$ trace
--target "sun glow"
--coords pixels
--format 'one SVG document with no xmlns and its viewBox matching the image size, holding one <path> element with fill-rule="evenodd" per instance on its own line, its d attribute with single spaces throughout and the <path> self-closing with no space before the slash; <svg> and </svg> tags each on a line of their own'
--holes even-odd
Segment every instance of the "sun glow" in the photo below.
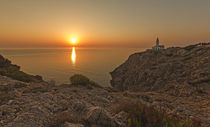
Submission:
<svg viewBox="0 0 210 127">
<path fill-rule="evenodd" d="M 77 43 L 77 39 L 75 38 L 71 38 L 70 41 L 72 45 L 73 43 L 73 45 Z"/>
</svg>

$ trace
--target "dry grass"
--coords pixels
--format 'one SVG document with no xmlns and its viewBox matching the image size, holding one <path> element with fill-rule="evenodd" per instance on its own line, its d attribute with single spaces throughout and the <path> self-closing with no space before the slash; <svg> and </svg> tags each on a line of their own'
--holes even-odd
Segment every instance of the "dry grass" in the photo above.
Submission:
<svg viewBox="0 0 210 127">
<path fill-rule="evenodd" d="M 162 111 L 156 110 L 154 106 L 148 106 L 140 103 L 136 101 L 123 101 L 117 104 L 112 108 L 112 112 L 114 113 L 118 113 L 122 111 L 125 111 L 127 114 L 127 126 L 130 127 L 199 127 L 201 123 L 200 122 L 200 121 L 195 119 L 191 120 L 192 119 L 187 118 L 184 120 L 181 119 L 177 116 L 169 116 L 163 109 Z"/>
<path fill-rule="evenodd" d="M 0 85 L 0 105 L 5 103 L 11 99 L 12 99 L 11 94 L 10 96 L 10 91 L 11 91 L 14 89 L 12 88 L 8 85 Z"/>
<path fill-rule="evenodd" d="M 65 122 L 78 123 L 79 123 L 83 120 L 79 117 L 72 116 L 72 114 L 68 112 L 63 112 L 61 113 L 60 113 L 56 115 L 55 116 L 52 121 L 52 122 L 49 123 L 48 127 L 62 127 L 63 126 Z"/>
</svg>

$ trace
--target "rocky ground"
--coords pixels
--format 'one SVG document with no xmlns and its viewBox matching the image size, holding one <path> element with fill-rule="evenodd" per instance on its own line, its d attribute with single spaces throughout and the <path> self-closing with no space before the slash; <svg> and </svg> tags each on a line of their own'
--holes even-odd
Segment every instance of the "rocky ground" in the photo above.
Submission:
<svg viewBox="0 0 210 127">
<path fill-rule="evenodd" d="M 65 84 L 57 86 L 43 82 L 44 83 L 26 83 L 11 79 L 7 77 L 0 76 L 1 85 L 0 86 L 0 126 L 5 127 L 75 127 L 82 127 L 86 126 L 93 127 L 126 127 L 127 121 L 125 112 L 113 112 L 113 110 L 117 104 L 129 103 L 133 100 L 136 100 L 144 104 L 150 105 L 154 105 L 158 108 L 163 108 L 171 114 L 176 114 L 183 117 L 190 116 L 199 119 L 204 122 L 206 127 L 209 123 L 210 113 L 210 94 L 197 94 L 196 96 L 186 97 L 179 97 L 172 95 L 162 93 L 150 92 L 146 92 L 116 91 L 110 88 L 104 88 L 97 86 L 88 86 Z"/>
<path fill-rule="evenodd" d="M 150 50 L 132 55 L 129 58 L 126 62 L 111 73 L 112 77 L 112 81 L 111 81 L 113 88 L 105 88 L 93 83 L 87 85 L 69 84 L 64 84 L 57 86 L 52 83 L 45 82 L 39 78 L 30 75 L 28 82 L 20 80 L 11 73 L 6 73 L 8 77 L 0 75 L 0 126 L 5 127 L 127 127 L 128 123 L 127 116 L 127 111 L 119 110 L 119 106 L 123 106 L 134 101 L 146 105 L 152 105 L 158 110 L 164 110 L 172 116 L 177 115 L 183 119 L 187 117 L 194 118 L 202 122 L 202 126 L 206 127 L 210 126 L 210 106 L 209 75 L 210 51 L 209 46 L 201 46 L 195 45 L 182 48 L 171 48 L 158 52 L 154 52 Z M 2 65 L 1 70 L 5 70 L 4 68 Z"/>
<path fill-rule="evenodd" d="M 3 92 L 5 92 L 4 99 L 1 99 L 0 112 L 0 126 L 7 127 L 51 127 L 55 126 L 78 127 L 89 126 L 108 127 L 127 126 L 123 124 L 127 122 L 122 122 L 127 117 L 122 112 L 119 114 L 112 114 L 111 107 L 123 100 L 129 99 L 121 93 L 115 92 L 109 88 L 103 88 L 99 86 L 87 86 L 64 84 L 59 86 L 55 86 L 51 84 L 45 83 L 26 83 L 10 79 L 10 78 L 0 76 L 1 85 L 0 86 L 1 91 L 1 96 L 3 96 Z"/>
</svg>

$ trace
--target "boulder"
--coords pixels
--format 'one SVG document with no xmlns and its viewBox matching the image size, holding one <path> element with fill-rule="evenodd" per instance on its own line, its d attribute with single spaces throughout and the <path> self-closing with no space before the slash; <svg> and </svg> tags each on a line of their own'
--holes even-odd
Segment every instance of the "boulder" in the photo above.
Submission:
<svg viewBox="0 0 210 127">
<path fill-rule="evenodd" d="M 113 117 L 106 111 L 102 108 L 98 107 L 90 107 L 88 112 L 87 115 L 86 122 L 87 120 L 88 125 L 97 125 L 101 127 L 117 127 L 119 126 Z"/>
<path fill-rule="evenodd" d="M 128 124 L 127 117 L 127 113 L 123 111 L 120 112 L 114 116 L 114 117 L 120 126 L 121 127 L 126 127 L 127 122 Z"/>
<path fill-rule="evenodd" d="M 82 124 L 77 124 L 66 122 L 64 125 L 64 127 L 84 127 L 84 125 Z"/>
</svg>

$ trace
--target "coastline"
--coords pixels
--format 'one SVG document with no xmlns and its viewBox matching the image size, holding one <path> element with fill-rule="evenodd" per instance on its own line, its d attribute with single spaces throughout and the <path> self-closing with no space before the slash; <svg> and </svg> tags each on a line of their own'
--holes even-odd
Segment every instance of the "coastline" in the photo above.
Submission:
<svg viewBox="0 0 210 127">
<path fill-rule="evenodd" d="M 84 78 L 79 78 L 78 82 L 74 84 L 70 79 L 71 83 L 57 86 L 52 82 L 47 82 L 35 77 L 30 75 L 30 80 L 17 81 L 23 78 L 15 80 L 4 76 L 0 76 L 0 98 L 1 102 L 0 109 L 0 126 L 11 127 L 15 126 L 19 127 L 28 127 L 47 126 L 51 127 L 59 125 L 60 126 L 74 125 L 83 126 L 94 126 L 105 127 L 109 126 L 114 127 L 128 127 L 127 110 L 133 110 L 130 108 L 121 107 L 130 103 L 143 105 L 148 106 L 154 106 L 154 111 L 161 114 L 161 109 L 167 112 L 168 115 L 172 116 L 176 115 L 184 122 L 189 122 L 185 118 L 189 117 L 198 122 L 202 122 L 201 126 L 208 126 L 210 119 L 209 113 L 210 111 L 209 107 L 210 103 L 210 92 L 204 89 L 198 89 L 194 86 L 182 87 L 177 86 L 172 89 L 161 88 L 148 90 L 146 86 L 144 90 L 142 85 L 138 91 L 138 84 L 134 84 L 135 91 L 130 86 L 130 89 L 120 89 L 114 85 L 111 87 L 101 87 L 88 79 Z M 138 61 L 135 56 L 136 55 L 148 56 L 145 52 L 151 53 L 151 51 L 140 52 L 130 56 L 127 62 L 116 69 L 126 75 L 126 71 L 130 71 L 135 67 L 141 67 L 139 66 L 132 65 L 132 67 L 127 67 L 121 71 L 120 69 L 127 65 L 131 64 L 134 57 Z M 19 67 L 11 64 L 12 63 L 3 58 L 2 61 L 1 68 L 16 68 L 9 71 L 19 73 Z M 169 48 L 159 54 L 168 56 L 172 49 Z M 181 53 L 184 51 L 189 54 L 191 50 L 185 47 L 185 49 L 178 49 Z M 193 50 L 197 53 L 201 51 L 209 52 L 209 49 L 204 48 L 199 50 Z M 207 80 L 199 80 L 199 83 L 205 83 L 209 84 Z M 189 95 L 182 90 L 190 91 L 187 90 L 192 90 Z M 126 84 L 122 83 L 121 87 L 128 88 Z M 177 94 L 180 89 L 184 92 L 181 94 Z M 134 81 L 127 76 L 128 80 L 132 82 Z M 201 71 L 205 71 L 205 68 L 201 68 Z M 111 78 L 116 81 L 115 77 Z M 206 60 L 210 60 L 208 56 Z M 162 53 L 167 51 L 167 54 Z M 153 67 L 148 66 L 148 69 Z M 193 69 L 190 70 L 193 74 Z M 161 65 L 160 68 L 164 68 Z M 200 107 L 201 103 L 203 107 Z M 171 84 L 166 85 L 170 86 Z"/>
</svg>

